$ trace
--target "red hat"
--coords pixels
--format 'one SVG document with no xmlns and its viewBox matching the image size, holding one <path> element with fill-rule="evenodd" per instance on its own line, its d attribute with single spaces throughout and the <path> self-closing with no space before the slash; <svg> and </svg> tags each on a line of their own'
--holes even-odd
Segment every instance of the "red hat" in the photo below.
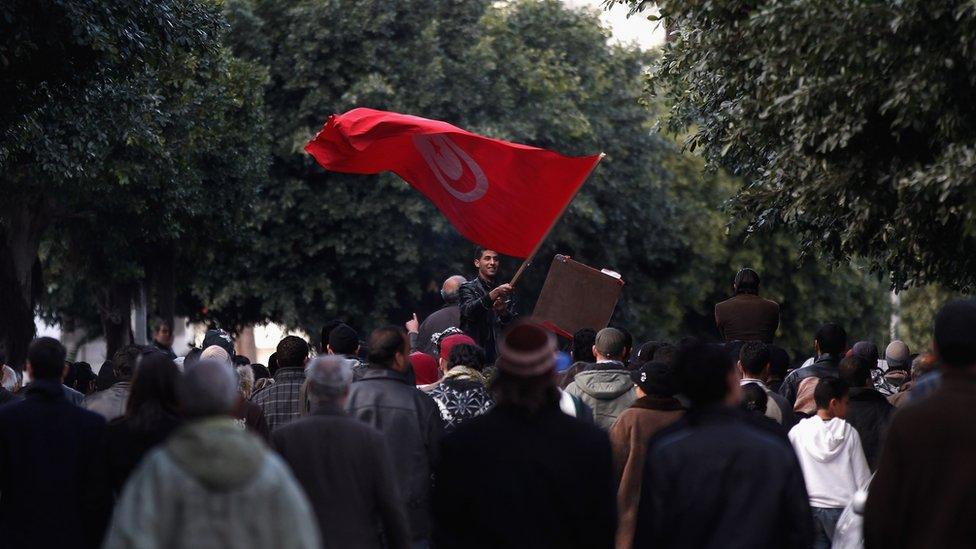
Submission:
<svg viewBox="0 0 976 549">
<path fill-rule="evenodd" d="M 437 363 L 433 357 L 426 353 L 420 352 L 414 352 L 409 357 L 411 365 L 414 371 L 416 385 L 427 385 L 436 382 L 439 378 L 439 371 Z"/>
<path fill-rule="evenodd" d="M 439 353 L 440 358 L 447 360 L 449 359 L 451 351 L 455 345 L 462 344 L 477 346 L 476 342 L 469 336 L 464 334 L 454 334 L 445 338 L 440 342 Z"/>
<path fill-rule="evenodd" d="M 514 325 L 507 331 L 498 345 L 500 358 L 497 367 L 509 374 L 520 377 L 534 377 L 553 370 L 556 360 L 556 343 L 553 334 L 531 319 L 525 319 Z"/>
</svg>

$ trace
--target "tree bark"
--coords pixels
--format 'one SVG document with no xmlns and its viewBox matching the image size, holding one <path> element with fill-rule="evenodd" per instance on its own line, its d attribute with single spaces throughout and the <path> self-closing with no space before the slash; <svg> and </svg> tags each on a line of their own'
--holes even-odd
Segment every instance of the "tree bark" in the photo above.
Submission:
<svg viewBox="0 0 976 549">
<path fill-rule="evenodd" d="M 106 357 L 109 361 L 116 351 L 127 345 L 132 343 L 133 339 L 131 328 L 131 312 L 133 289 L 127 285 L 112 283 L 109 287 L 98 292 L 96 299 L 98 303 L 100 316 L 106 343 Z"/>
<path fill-rule="evenodd" d="M 23 368 L 27 353 L 27 349 L 36 332 L 34 321 L 34 272 L 40 240 L 47 226 L 46 201 L 25 202 L 12 199 L 9 207 L 0 212 L 0 339 L 8 364 L 17 369 Z"/>
</svg>

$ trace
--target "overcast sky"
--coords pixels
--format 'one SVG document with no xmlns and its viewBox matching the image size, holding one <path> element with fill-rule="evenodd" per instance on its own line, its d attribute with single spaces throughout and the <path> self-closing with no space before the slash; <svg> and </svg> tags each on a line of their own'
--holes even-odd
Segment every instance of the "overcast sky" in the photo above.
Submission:
<svg viewBox="0 0 976 549">
<path fill-rule="evenodd" d="M 627 17 L 628 11 L 627 6 L 621 5 L 616 5 L 609 10 L 604 10 L 602 6 L 602 0 L 562 0 L 568 5 L 574 7 L 585 7 L 591 10 L 598 10 L 602 21 L 610 28 L 613 33 L 614 39 L 623 42 L 635 42 L 643 49 L 653 48 L 663 43 L 664 39 L 664 32 L 660 23 L 648 21 L 645 13 Z"/>
</svg>

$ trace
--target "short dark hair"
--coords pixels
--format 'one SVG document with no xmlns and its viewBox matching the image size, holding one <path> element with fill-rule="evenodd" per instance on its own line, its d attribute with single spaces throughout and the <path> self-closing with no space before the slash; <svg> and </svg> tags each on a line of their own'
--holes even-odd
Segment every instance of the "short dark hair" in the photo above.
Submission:
<svg viewBox="0 0 976 549">
<path fill-rule="evenodd" d="M 277 353 L 275 352 L 270 355 L 268 359 L 268 371 L 273 377 L 279 368 L 277 357 Z"/>
<path fill-rule="evenodd" d="M 739 360 L 742 365 L 742 369 L 747 373 L 758 376 L 762 373 L 766 365 L 770 363 L 770 352 L 768 347 L 765 343 L 757 341 L 748 341 L 743 344 L 739 352 Z"/>
<path fill-rule="evenodd" d="M 159 317 L 153 319 L 152 326 L 153 333 L 157 332 L 164 327 L 169 328 L 172 332 L 173 328 L 173 323 L 170 321 Z"/>
<path fill-rule="evenodd" d="M 394 364 L 396 353 L 405 353 L 406 339 L 403 330 L 399 327 L 390 325 L 374 329 L 370 335 L 368 345 L 369 345 L 368 360 L 373 365 L 390 368 Z"/>
<path fill-rule="evenodd" d="M 334 319 L 327 322 L 322 328 L 320 332 L 320 349 L 324 354 L 329 343 L 329 337 L 333 329 L 345 323 L 339 319 Z"/>
<path fill-rule="evenodd" d="M 351 355 L 355 354 L 359 345 L 359 336 L 355 329 L 346 324 L 342 323 L 334 327 L 330 332 L 328 338 L 327 343 L 334 353 L 341 355 Z"/>
<path fill-rule="evenodd" d="M 735 276 L 733 282 L 737 293 L 748 293 L 753 294 L 758 293 L 760 282 L 760 278 L 757 272 L 750 268 L 742 268 Z"/>
<path fill-rule="evenodd" d="M 580 361 L 590 363 L 595 362 L 595 358 L 592 351 L 592 348 L 595 342 L 596 331 L 591 328 L 583 328 L 576 331 L 573 335 L 571 351 L 573 361 Z"/>
<path fill-rule="evenodd" d="M 934 335 L 935 351 L 942 363 L 949 367 L 964 367 L 976 363 L 976 300 L 972 299 L 952 301 L 941 308 L 935 317 L 934 326 Z"/>
<path fill-rule="evenodd" d="M 287 336 L 278 343 L 276 350 L 277 361 L 280 368 L 302 368 L 309 355 L 310 349 L 309 345 L 303 338 L 296 336 Z"/>
<path fill-rule="evenodd" d="M 770 355 L 770 367 L 769 374 L 781 379 L 786 377 L 790 364 L 790 357 L 787 351 L 781 347 L 774 345 L 768 346 Z"/>
<path fill-rule="evenodd" d="M 844 398 L 849 392 L 849 386 L 847 382 L 839 378 L 820 378 L 814 391 L 814 399 L 818 409 L 827 409 L 831 400 Z"/>
<path fill-rule="evenodd" d="M 250 359 L 245 356 L 241 355 L 233 355 L 232 360 L 234 366 L 246 366 L 251 364 Z"/>
<path fill-rule="evenodd" d="M 674 365 L 679 374 L 683 391 L 693 405 L 699 407 L 720 402 L 725 398 L 728 392 L 728 375 L 733 366 L 733 362 L 727 351 L 720 345 L 701 342 L 693 339 L 684 342 L 678 350 L 674 359 Z"/>
<path fill-rule="evenodd" d="M 266 366 L 259 363 L 251 363 L 250 366 L 254 375 L 255 381 L 260 379 L 272 377 L 269 370 Z"/>
<path fill-rule="evenodd" d="M 138 364 L 143 353 L 143 349 L 139 345 L 130 344 L 119 349 L 112 357 L 112 368 L 117 381 L 124 381 L 131 378 Z"/>
<path fill-rule="evenodd" d="M 477 260 L 483 259 L 482 258 L 485 252 L 489 251 L 493 251 L 498 252 L 494 250 L 489 248 L 480 247 L 476 247 L 475 250 L 475 254 L 474 259 Z"/>
<path fill-rule="evenodd" d="M 768 404 L 768 397 L 764 389 L 756 383 L 747 383 L 742 386 L 742 394 L 740 402 L 740 406 L 744 411 L 755 412 L 764 415 Z"/>
<path fill-rule="evenodd" d="M 623 327 L 619 326 L 614 327 L 623 334 L 624 338 L 624 353 L 622 358 L 625 362 L 629 357 L 633 350 L 634 341 L 633 336 L 630 331 Z"/>
<path fill-rule="evenodd" d="M 476 345 L 464 344 L 456 344 L 451 349 L 448 360 L 448 370 L 459 365 L 468 367 L 478 371 L 482 371 L 485 365 L 486 356 L 482 348 Z"/>
<path fill-rule="evenodd" d="M 872 366 L 869 361 L 861 357 L 855 356 L 843 358 L 839 365 L 839 371 L 840 377 L 846 381 L 851 387 L 865 387 L 871 378 L 871 372 Z"/>
<path fill-rule="evenodd" d="M 674 358 L 677 351 L 677 347 L 668 343 L 664 343 L 656 349 L 651 359 L 653 362 L 661 362 L 667 364 L 671 364 L 674 362 Z"/>
<path fill-rule="evenodd" d="M 847 335 L 845 330 L 839 325 L 835 323 L 826 323 L 820 327 L 816 333 L 815 339 L 819 344 L 820 352 L 835 355 L 840 355 L 846 350 L 847 342 Z"/>
<path fill-rule="evenodd" d="M 42 337 L 33 340 L 29 346 L 27 359 L 30 363 L 33 377 L 37 379 L 60 379 L 65 368 L 66 350 L 58 340 L 50 337 Z"/>
</svg>

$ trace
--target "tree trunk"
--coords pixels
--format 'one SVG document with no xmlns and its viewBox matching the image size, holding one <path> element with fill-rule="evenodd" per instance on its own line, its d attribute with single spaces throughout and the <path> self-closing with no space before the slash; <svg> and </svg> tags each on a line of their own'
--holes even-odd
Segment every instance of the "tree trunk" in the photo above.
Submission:
<svg viewBox="0 0 976 549">
<path fill-rule="evenodd" d="M 151 267 L 151 273 L 152 295 L 154 303 L 153 311 L 156 317 L 168 322 L 172 327 L 175 316 L 175 303 L 176 299 L 175 280 L 175 252 L 172 247 L 168 246 L 161 250 L 155 262 Z"/>
<path fill-rule="evenodd" d="M 11 205 L 0 213 L 0 339 L 8 364 L 18 369 L 23 368 L 29 345 L 35 334 L 33 289 L 34 271 L 38 249 L 42 235 L 47 226 L 46 201 L 37 201 L 26 204 L 21 201 L 11 200 Z"/>
<path fill-rule="evenodd" d="M 106 342 L 106 359 L 110 360 L 117 351 L 126 345 L 131 344 L 133 340 L 131 328 L 131 305 L 133 292 L 132 288 L 127 285 L 113 283 L 107 288 L 100 291 L 96 297 L 104 335 Z"/>
</svg>

